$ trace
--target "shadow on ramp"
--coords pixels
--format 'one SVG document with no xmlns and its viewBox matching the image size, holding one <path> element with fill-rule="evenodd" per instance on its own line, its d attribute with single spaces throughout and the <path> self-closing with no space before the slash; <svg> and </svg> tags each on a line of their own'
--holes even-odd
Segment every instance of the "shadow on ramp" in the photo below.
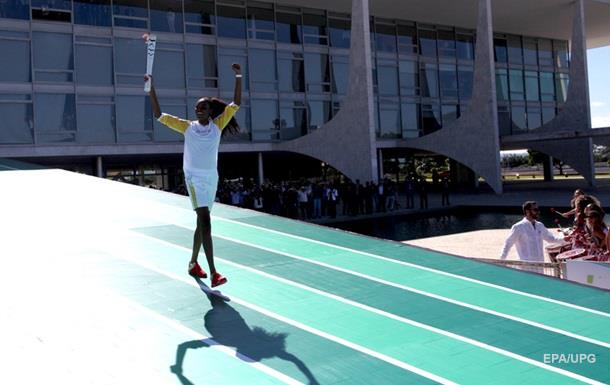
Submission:
<svg viewBox="0 0 610 385">
<path fill-rule="evenodd" d="M 276 357 L 293 363 L 303 374 L 309 380 L 308 385 L 320 385 L 313 374 L 305 364 L 296 356 L 286 350 L 286 333 L 271 332 L 260 327 L 250 327 L 238 311 L 227 303 L 228 297 L 216 290 L 212 290 L 198 278 L 198 283 L 213 307 L 204 315 L 205 328 L 210 338 L 185 342 L 178 345 L 176 355 L 176 363 L 169 368 L 176 375 L 183 385 L 195 385 L 182 371 L 183 361 L 188 350 L 219 345 L 235 348 L 236 357 L 248 363 L 258 362 Z"/>
</svg>

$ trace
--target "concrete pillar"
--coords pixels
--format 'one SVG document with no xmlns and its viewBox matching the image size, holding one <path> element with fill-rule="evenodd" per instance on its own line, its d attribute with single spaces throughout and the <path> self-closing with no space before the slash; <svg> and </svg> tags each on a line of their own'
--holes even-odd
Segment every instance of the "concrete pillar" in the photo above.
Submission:
<svg viewBox="0 0 610 385">
<path fill-rule="evenodd" d="M 264 171 L 263 154 L 264 153 L 260 152 L 258 154 L 258 182 L 259 186 L 262 186 L 264 182 Z"/>
<path fill-rule="evenodd" d="M 144 186 L 144 167 L 142 166 L 138 166 L 138 183 L 140 186 Z"/>
<path fill-rule="evenodd" d="M 352 0 L 351 29 L 351 40 L 349 61 L 348 90 L 341 108 L 333 118 L 319 129 L 299 138 L 289 141 L 273 144 L 273 150 L 296 152 L 310 156 L 326 163 L 343 173 L 352 180 L 373 181 L 378 181 L 378 168 L 376 152 L 376 138 L 374 120 L 374 104 L 372 76 L 372 58 L 370 38 L 370 27 L 369 0 Z"/>
<path fill-rule="evenodd" d="M 501 194 L 503 189 L 501 176 L 499 134 L 496 93 L 491 0 L 478 0 L 477 34 L 475 52 L 474 74 L 472 99 L 460 117 L 440 130 L 419 138 L 405 140 L 398 144 L 402 147 L 408 147 L 426 150 L 444 155 L 465 165 L 477 174 L 482 176 L 496 193 Z"/>
<path fill-rule="evenodd" d="M 104 173 L 103 166 L 102 158 L 101 156 L 97 156 L 96 159 L 96 176 L 102 178 L 104 177 Z"/>
<path fill-rule="evenodd" d="M 575 0 L 574 5 L 574 11 L 573 28 L 570 49 L 570 78 L 567 99 L 559 113 L 554 119 L 532 132 L 544 134 L 564 131 L 585 131 L 591 129 L 587 64 L 585 17 L 585 0 Z M 592 138 L 588 138 L 572 139 L 567 140 L 561 139 L 542 141 L 524 142 L 523 146 L 552 156 L 563 161 L 583 176 L 591 188 L 596 184 L 592 146 Z"/>
</svg>

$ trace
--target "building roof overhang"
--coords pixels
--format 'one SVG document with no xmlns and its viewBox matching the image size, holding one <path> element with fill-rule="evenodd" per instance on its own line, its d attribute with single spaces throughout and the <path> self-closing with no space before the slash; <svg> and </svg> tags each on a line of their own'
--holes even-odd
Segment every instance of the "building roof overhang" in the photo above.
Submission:
<svg viewBox="0 0 610 385">
<path fill-rule="evenodd" d="M 494 32 L 567 40 L 571 40 L 572 22 L 574 14 L 574 0 L 492 0 Z M 478 0 L 370 0 L 370 15 L 383 18 L 406 20 L 472 29 L 476 28 Z M 610 45 L 610 0 L 585 0 L 585 17 L 587 40 L 587 49 Z M 351 0 L 275 0 L 279 4 L 313 8 L 345 13 L 351 13 Z"/>
</svg>

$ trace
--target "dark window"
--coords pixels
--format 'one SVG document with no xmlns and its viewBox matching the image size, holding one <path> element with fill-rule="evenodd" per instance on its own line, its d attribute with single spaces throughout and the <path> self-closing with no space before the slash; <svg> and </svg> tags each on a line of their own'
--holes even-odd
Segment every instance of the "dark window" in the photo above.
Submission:
<svg viewBox="0 0 610 385">
<path fill-rule="evenodd" d="M 31 0 L 32 10 L 32 19 L 51 21 L 64 22 L 71 23 L 71 15 L 72 5 L 70 0 Z"/>
<path fill-rule="evenodd" d="M 77 24 L 100 26 L 112 26 L 111 15 L 111 0 L 74 0 L 74 22 Z"/>
<path fill-rule="evenodd" d="M 379 107 L 379 136 L 382 138 L 396 138 L 401 137 L 401 127 L 400 110 L 398 100 L 391 100 L 381 99 Z"/>
<path fill-rule="evenodd" d="M 309 100 L 308 105 L 308 115 L 309 129 L 310 131 L 315 130 L 319 128 L 331 119 L 331 111 L 332 113 L 331 104 L 329 101 L 317 101 Z"/>
<path fill-rule="evenodd" d="M 116 97 L 116 122 L 118 141 L 120 143 L 149 142 L 153 140 L 153 131 L 152 110 L 151 112 L 149 97 L 139 96 L 131 96 L 121 95 Z"/>
<path fill-rule="evenodd" d="M 220 81 L 219 88 L 229 90 L 233 89 L 235 82 L 235 75 L 231 67 L 234 62 L 240 64 L 243 76 L 242 81 L 242 90 L 249 90 L 249 76 L 247 56 L 246 51 L 242 49 L 222 48 L 218 48 L 218 68 Z"/>
<path fill-rule="evenodd" d="M 525 79 L 526 101 L 539 101 L 540 97 L 539 90 L 538 77 L 538 73 L 535 71 L 525 71 Z"/>
<path fill-rule="evenodd" d="M 527 126 L 529 130 L 531 130 L 540 127 L 541 123 L 541 111 L 539 107 L 535 107 L 529 106 L 527 108 Z"/>
<path fill-rule="evenodd" d="M 114 24 L 115 26 L 135 28 L 146 29 L 148 28 L 148 13 L 147 0 L 113 0 L 113 6 Z"/>
<path fill-rule="evenodd" d="M 237 7 L 223 6 L 217 5 L 217 19 L 218 37 L 224 37 L 240 39 L 246 39 L 246 29 L 245 8 Z"/>
<path fill-rule="evenodd" d="M 307 91 L 313 93 L 325 93 L 330 92 L 330 71 L 328 59 L 328 55 L 316 53 L 304 53 L 305 65 L 305 70 Z"/>
<path fill-rule="evenodd" d="M 350 48 L 350 32 L 351 24 L 349 19 L 334 19 L 329 19 L 330 35 L 330 46 L 338 48 Z"/>
<path fill-rule="evenodd" d="M 218 88 L 218 71 L 216 57 L 216 46 L 210 45 L 187 44 L 187 68 L 188 84 L 189 88 L 194 88 L 198 89 L 205 88 Z"/>
<path fill-rule="evenodd" d="M 247 11 L 248 13 L 248 38 L 252 39 L 271 40 L 275 40 L 274 14 L 270 4 L 268 8 L 248 7 Z"/>
<path fill-rule="evenodd" d="M 420 122 L 419 105 L 414 103 L 401 103 L 401 110 L 402 132 L 403 138 L 415 138 L 420 136 Z"/>
<path fill-rule="evenodd" d="M 525 95 L 524 92 L 524 87 L 523 70 L 518 70 L 510 69 L 509 72 L 509 76 L 510 98 L 512 100 L 524 100 Z"/>
<path fill-rule="evenodd" d="M 504 106 L 498 106 L 498 120 L 500 137 L 501 136 L 511 135 L 511 126 L 512 126 L 510 114 L 508 107 Z"/>
<path fill-rule="evenodd" d="M 251 111 L 252 137 L 252 141 L 264 141 L 266 142 L 279 139 L 279 137 L 281 122 L 278 115 L 278 109 L 277 100 L 252 99 L 251 102 Z"/>
<path fill-rule="evenodd" d="M 116 140 L 115 127 L 115 115 L 113 97 L 89 96 L 79 95 L 76 107 L 77 121 L 77 143 L 114 143 Z"/>
<path fill-rule="evenodd" d="M 0 82 L 31 82 L 30 48 L 29 33 L 25 32 L 16 32 L 0 31 L 0 52 L 11 53 L 0 55 Z"/>
<path fill-rule="evenodd" d="M 22 95 L 0 94 L 0 115 L 3 119 L 0 119 L 0 143 L 7 144 L 33 144 L 33 131 L 34 127 L 33 114 L 33 108 L 30 95 Z"/>
<path fill-rule="evenodd" d="M 375 36 L 376 50 L 380 52 L 397 52 L 397 45 L 396 26 L 387 24 L 375 23 Z"/>
<path fill-rule="evenodd" d="M 456 51 L 455 38 L 454 34 L 452 30 L 438 30 L 438 51 L 439 57 L 452 58 L 456 58 Z"/>
<path fill-rule="evenodd" d="M 378 60 L 377 70 L 378 84 L 378 91 L 379 95 L 397 96 L 399 89 L 398 73 L 398 69 L 394 61 L 382 60 Z"/>
<path fill-rule="evenodd" d="M 317 14 L 311 13 L 303 13 L 303 28 L 304 42 L 307 44 L 312 44 L 327 45 L 328 43 L 327 23 L 325 14 L 321 12 Z"/>
<path fill-rule="evenodd" d="M 451 64 L 439 64 L 439 76 L 441 92 L 441 98 L 457 98 L 458 94 L 458 83 L 457 78 L 456 69 L 455 65 Z"/>
<path fill-rule="evenodd" d="M 400 24 L 397 27 L 397 32 L 398 50 L 400 54 L 416 55 L 418 52 L 417 36 L 417 32 L 415 26 Z"/>
<path fill-rule="evenodd" d="M 73 82 L 73 48 L 72 35 L 67 34 L 44 32 L 33 32 L 32 36 L 33 44 L 35 80 L 49 82 Z"/>
<path fill-rule="evenodd" d="M 537 47 L 536 40 L 528 38 L 523 38 L 523 47 L 524 61 L 525 65 L 534 66 L 538 65 L 537 57 L 538 59 Z"/>
<path fill-rule="evenodd" d="M 569 64 L 568 47 L 567 42 L 563 41 L 553 41 L 553 47 L 555 59 L 555 64 L 557 68 L 568 68 Z"/>
<path fill-rule="evenodd" d="M 277 41 L 282 43 L 301 44 L 302 42 L 302 35 L 301 16 L 297 14 L 285 13 L 281 13 L 277 12 L 276 17 Z"/>
<path fill-rule="evenodd" d="M 563 103 L 567 100 L 569 81 L 569 75 L 566 73 L 556 73 L 555 76 L 556 88 L 556 92 L 557 102 Z"/>
<path fill-rule="evenodd" d="M 76 139 L 76 122 L 75 99 L 74 94 L 34 94 L 34 125 L 36 128 L 38 143 L 44 143 L 74 142 Z"/>
<path fill-rule="evenodd" d="M 543 107 L 542 110 L 542 124 L 545 124 L 549 122 L 554 118 L 556 114 L 555 107 Z"/>
<path fill-rule="evenodd" d="M 458 77 L 459 97 L 462 101 L 471 99 L 472 95 L 474 78 L 474 71 L 473 67 L 466 65 L 459 65 L 458 68 Z"/>
<path fill-rule="evenodd" d="M 416 61 L 402 60 L 399 62 L 400 82 L 400 91 L 401 95 L 406 96 L 414 96 L 419 94 L 419 81 L 418 64 Z"/>
<path fill-rule="evenodd" d="M 255 49 L 250 49 L 249 51 L 250 75 L 252 91 L 267 92 L 273 92 L 277 90 L 276 62 L 275 51 L 271 50 Z"/>
<path fill-rule="evenodd" d="M 295 101 L 291 102 L 285 101 L 287 102 L 280 102 L 280 140 L 287 140 L 294 139 L 307 134 L 308 130 L 307 119 L 307 110 L 303 102 Z"/>
<path fill-rule="evenodd" d="M 346 56 L 331 56 L 332 76 L 332 92 L 335 94 L 341 94 L 343 95 L 347 93 L 348 84 L 349 68 L 349 58 Z"/>
<path fill-rule="evenodd" d="M 30 20 L 30 8 L 27 0 L 4 0 L 0 2 L 0 18 L 6 18 L 17 19 Z"/>
<path fill-rule="evenodd" d="M 184 50 L 182 44 L 173 44 L 157 42 L 156 49 L 153 73 L 155 77 L 155 84 L 160 87 L 171 88 L 176 88 L 183 89 L 185 85 Z"/>
<path fill-rule="evenodd" d="M 540 66 L 549 67 L 553 67 L 553 53 L 552 44 L 551 40 L 545 39 L 538 39 L 538 60 Z"/>
<path fill-rule="evenodd" d="M 436 32 L 432 30 L 423 30 L 418 30 L 419 36 L 419 40 L 420 54 L 423 56 L 437 58 L 437 47 Z"/>
<path fill-rule="evenodd" d="M 150 14 L 151 28 L 153 31 L 157 31 L 177 33 L 183 33 L 183 21 L 182 2 L 173 0 L 150 0 Z"/>
<path fill-rule="evenodd" d="M 494 38 L 494 47 L 495 61 L 499 63 L 507 63 L 508 59 L 508 49 L 507 40 L 502 38 Z"/>
<path fill-rule="evenodd" d="M 525 131 L 527 129 L 526 116 L 526 110 L 524 106 L 519 106 L 511 105 L 511 119 L 513 123 L 511 133 L 514 134 Z"/>
<path fill-rule="evenodd" d="M 216 21 L 215 20 L 214 5 L 213 0 L 184 0 L 184 15 L 186 32 L 198 34 L 214 34 L 214 30 Z"/>
<path fill-rule="evenodd" d="M 432 105 L 422 104 L 422 122 L 423 136 L 436 131 L 442 128 L 440 107 L 437 105 Z"/>
<path fill-rule="evenodd" d="M 74 23 L 78 24 L 93 25 L 104 27 L 110 27 L 112 23 L 110 5 L 110 0 L 74 0 Z"/>
<path fill-rule="evenodd" d="M 420 72 L 420 78 L 421 96 L 431 98 L 438 98 L 439 94 L 438 87 L 438 76 L 437 65 L 428 63 L 421 63 Z"/>
<path fill-rule="evenodd" d="M 456 46 L 457 58 L 460 60 L 474 60 L 474 38 L 472 35 L 456 34 Z"/>
<path fill-rule="evenodd" d="M 442 116 L 442 120 L 443 126 L 446 126 L 457 119 L 459 115 L 458 114 L 458 107 L 457 105 L 449 104 L 444 104 L 441 106 Z"/>
<path fill-rule="evenodd" d="M 303 55 L 298 53 L 286 52 L 278 52 L 278 74 L 280 91 L 285 92 L 305 92 L 304 65 Z"/>
<path fill-rule="evenodd" d="M 96 39 L 92 41 L 84 40 L 85 39 L 77 35 L 76 48 L 76 75 L 78 84 L 99 85 L 113 85 L 113 69 L 112 48 L 111 41 L 104 38 Z M 104 43 L 97 43 L 95 40 L 99 40 Z"/>
<path fill-rule="evenodd" d="M 551 72 L 540 72 L 540 81 L 541 101 L 555 101 L 555 93 L 554 74 Z"/>
<path fill-rule="evenodd" d="M 521 38 L 517 36 L 509 36 L 508 39 L 508 58 L 510 64 L 523 65 L 523 53 L 521 43 Z"/>
<path fill-rule="evenodd" d="M 146 67 L 146 46 L 141 39 L 137 39 L 115 38 L 115 42 L 114 46 L 115 50 L 115 67 L 116 83 L 120 84 L 143 85 L 143 71 Z M 156 62 L 152 72 L 157 72 Z"/>
<path fill-rule="evenodd" d="M 497 99 L 500 101 L 509 101 L 509 90 L 508 73 L 506 69 L 496 69 L 496 83 Z"/>
</svg>

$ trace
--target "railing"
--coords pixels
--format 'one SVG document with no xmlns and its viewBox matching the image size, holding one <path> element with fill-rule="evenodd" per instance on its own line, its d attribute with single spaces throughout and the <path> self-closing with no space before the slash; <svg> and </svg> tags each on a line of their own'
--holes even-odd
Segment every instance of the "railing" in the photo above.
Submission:
<svg viewBox="0 0 610 385">
<path fill-rule="evenodd" d="M 564 267 L 564 263 L 540 262 L 535 262 L 512 260 L 503 260 L 484 258 L 471 258 L 484 262 L 501 265 L 525 271 L 552 276 L 557 278 L 561 278 L 564 276 L 563 271 Z"/>
</svg>

